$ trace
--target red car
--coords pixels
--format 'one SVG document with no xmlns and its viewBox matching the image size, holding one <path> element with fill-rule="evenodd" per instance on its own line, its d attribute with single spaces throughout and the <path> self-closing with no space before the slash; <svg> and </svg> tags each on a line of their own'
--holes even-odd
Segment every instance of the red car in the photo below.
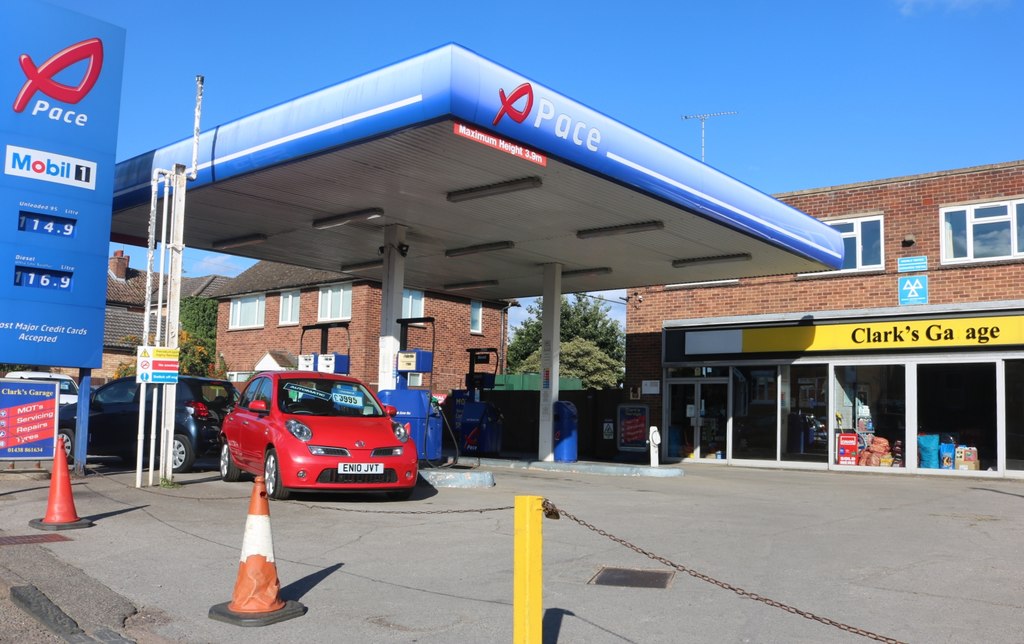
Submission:
<svg viewBox="0 0 1024 644">
<path fill-rule="evenodd" d="M 222 428 L 220 471 L 223 481 L 238 481 L 242 471 L 265 476 L 268 496 L 277 499 L 287 499 L 293 490 L 347 491 L 383 491 L 396 500 L 409 499 L 417 482 L 418 468 L 417 449 L 404 426 L 394 420 L 395 407 L 383 405 L 366 385 L 354 378 L 327 373 L 286 371 L 259 373 L 249 381 L 234 409 L 226 415 Z"/>
</svg>

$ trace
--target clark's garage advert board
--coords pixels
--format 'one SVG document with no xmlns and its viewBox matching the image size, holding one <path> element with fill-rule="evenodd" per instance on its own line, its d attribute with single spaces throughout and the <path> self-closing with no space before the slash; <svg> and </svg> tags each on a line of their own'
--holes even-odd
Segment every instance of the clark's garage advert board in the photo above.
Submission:
<svg viewBox="0 0 1024 644">
<path fill-rule="evenodd" d="M 124 29 L 73 12 L 28 0 L 0 3 L 0 156 L 4 164 L 0 184 L 0 362 L 85 368 L 101 367 L 114 171 L 125 40 Z"/>
</svg>

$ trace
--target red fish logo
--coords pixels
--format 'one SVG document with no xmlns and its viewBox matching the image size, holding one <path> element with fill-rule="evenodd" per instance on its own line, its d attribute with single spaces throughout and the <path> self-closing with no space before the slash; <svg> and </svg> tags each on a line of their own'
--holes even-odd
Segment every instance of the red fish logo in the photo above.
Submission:
<svg viewBox="0 0 1024 644">
<path fill-rule="evenodd" d="M 14 101 L 13 110 L 20 113 L 24 110 L 37 91 L 62 102 L 74 104 L 82 100 L 93 88 L 99 77 L 103 62 L 103 45 L 99 38 L 91 38 L 69 46 L 52 56 L 37 67 L 28 54 L 22 54 L 19 58 L 19 63 L 27 79 Z M 67 85 L 54 80 L 54 76 L 68 67 L 84 60 L 88 60 L 88 66 L 78 86 Z"/>
<path fill-rule="evenodd" d="M 508 115 L 508 117 L 517 123 L 522 123 L 527 117 L 532 109 L 534 98 L 533 89 L 530 83 L 523 83 L 512 91 L 512 93 L 506 97 L 504 89 L 499 89 L 499 96 L 501 103 L 501 107 L 494 119 L 492 124 L 497 125 L 504 115 Z M 518 111 L 513 105 L 525 96 L 526 98 L 526 104 L 524 109 Z"/>
</svg>

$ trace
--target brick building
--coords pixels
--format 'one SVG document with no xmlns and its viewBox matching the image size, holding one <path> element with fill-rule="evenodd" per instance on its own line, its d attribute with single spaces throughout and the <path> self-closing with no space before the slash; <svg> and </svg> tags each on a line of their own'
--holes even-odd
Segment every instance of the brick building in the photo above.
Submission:
<svg viewBox="0 0 1024 644">
<path fill-rule="evenodd" d="M 313 325 L 336 323 L 347 325 L 326 330 L 327 352 L 350 355 L 350 374 L 376 387 L 378 370 L 378 340 L 380 332 L 381 290 L 378 282 L 355 279 L 348 275 L 264 261 L 256 264 L 238 276 L 216 295 L 219 301 L 217 347 L 228 366 L 229 378 L 245 381 L 257 368 L 294 367 L 298 353 L 321 353 L 321 331 L 316 329 L 302 330 Z M 504 356 L 508 303 L 475 301 L 407 288 L 403 296 L 403 318 L 433 317 L 435 322 L 408 326 L 407 348 L 433 350 L 433 375 L 423 375 L 421 386 L 439 392 L 462 388 L 469 365 L 468 348 L 496 348 Z"/>
<path fill-rule="evenodd" d="M 844 237 L 847 258 L 843 270 L 704 283 L 686 282 L 630 289 L 627 310 L 627 387 L 639 392 L 643 383 L 658 382 L 657 393 L 640 397 L 667 433 L 662 455 L 687 459 L 712 458 L 734 464 L 790 466 L 836 469 L 894 465 L 906 471 L 940 473 L 949 468 L 994 476 L 1024 476 L 1024 161 L 999 164 L 780 194 L 775 197 L 837 228 Z"/>
</svg>

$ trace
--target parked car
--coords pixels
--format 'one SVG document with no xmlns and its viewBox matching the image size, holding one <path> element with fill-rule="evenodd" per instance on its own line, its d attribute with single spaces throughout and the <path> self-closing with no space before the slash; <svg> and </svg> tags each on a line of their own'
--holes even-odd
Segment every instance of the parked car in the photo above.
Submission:
<svg viewBox="0 0 1024 644">
<path fill-rule="evenodd" d="M 180 375 L 176 387 L 176 406 L 171 462 L 174 473 L 190 471 L 197 457 L 218 452 L 221 421 L 237 399 L 238 393 L 232 383 L 226 380 Z M 89 417 L 87 453 L 91 455 L 116 455 L 129 464 L 136 461 L 138 437 L 139 387 L 134 377 L 112 380 L 92 391 L 89 398 Z M 78 404 L 62 407 L 59 412 L 58 431 L 64 438 L 65 450 L 70 460 L 73 450 L 78 410 Z M 162 386 L 147 386 L 146 393 L 145 432 L 149 436 L 152 416 L 153 400 Z M 158 427 L 163 407 L 161 395 L 157 411 Z M 144 449 L 148 456 L 148 442 Z"/>
<path fill-rule="evenodd" d="M 59 404 L 61 406 L 77 402 L 79 391 L 77 383 L 68 375 L 56 373 L 37 371 L 13 371 L 8 373 L 5 377 L 15 379 L 24 379 L 55 382 L 59 385 Z"/>
<path fill-rule="evenodd" d="M 219 471 L 224 481 L 238 481 L 242 471 L 265 477 L 268 496 L 285 500 L 293 490 L 345 491 L 362 490 L 386 492 L 391 499 L 409 499 L 417 482 L 418 468 L 417 450 L 405 426 L 394 420 L 395 407 L 383 405 L 367 386 L 355 378 L 327 373 L 286 371 L 258 373 L 249 381 L 237 405 L 224 419 Z"/>
</svg>

